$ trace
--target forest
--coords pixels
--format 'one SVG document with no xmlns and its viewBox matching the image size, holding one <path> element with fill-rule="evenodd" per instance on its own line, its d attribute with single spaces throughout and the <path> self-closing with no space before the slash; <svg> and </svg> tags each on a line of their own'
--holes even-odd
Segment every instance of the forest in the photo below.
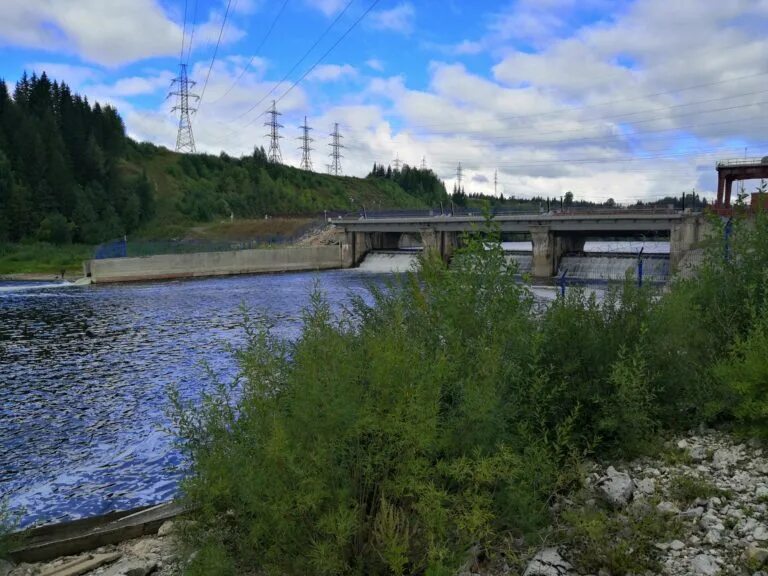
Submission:
<svg viewBox="0 0 768 576">
<path fill-rule="evenodd" d="M 88 103 L 88 99 L 72 92 L 66 83 L 51 80 L 44 74 L 23 76 L 11 94 L 5 82 L 0 81 L 0 241 L 17 241 L 33 238 L 40 241 L 61 244 L 72 242 L 93 243 L 133 231 L 153 216 L 153 192 L 146 175 L 128 173 L 121 165 L 127 141 L 123 122 L 114 107 Z"/>
</svg>

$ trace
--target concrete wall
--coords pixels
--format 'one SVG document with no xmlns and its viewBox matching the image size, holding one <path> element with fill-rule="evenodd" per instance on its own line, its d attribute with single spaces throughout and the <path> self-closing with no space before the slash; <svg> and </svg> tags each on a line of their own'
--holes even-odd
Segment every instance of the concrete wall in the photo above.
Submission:
<svg viewBox="0 0 768 576">
<path fill-rule="evenodd" d="M 93 283 L 120 282 L 257 273 L 327 269 L 342 268 L 342 252 L 340 246 L 314 246 L 256 250 L 248 250 L 140 257 L 90 260 L 85 268 L 89 270 Z"/>
</svg>

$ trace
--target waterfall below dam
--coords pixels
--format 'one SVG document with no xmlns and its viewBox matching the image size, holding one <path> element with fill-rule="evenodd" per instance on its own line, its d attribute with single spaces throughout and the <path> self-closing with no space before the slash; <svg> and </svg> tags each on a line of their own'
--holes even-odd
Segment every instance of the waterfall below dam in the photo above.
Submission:
<svg viewBox="0 0 768 576">
<path fill-rule="evenodd" d="M 637 256 L 630 253 L 606 253 L 586 252 L 578 254 L 568 254 L 562 257 L 558 267 L 557 278 L 565 272 L 567 281 L 571 282 L 586 283 L 618 282 L 625 280 L 627 274 L 637 279 L 639 269 Z M 417 263 L 419 251 L 377 251 L 368 253 L 356 270 L 374 273 L 399 273 L 413 270 Z M 664 283 L 669 280 L 670 274 L 668 254 L 652 253 L 642 258 L 642 273 L 644 282 Z M 530 274 L 532 269 L 532 256 L 530 252 L 506 252 L 507 261 L 516 263 L 520 274 Z"/>
<path fill-rule="evenodd" d="M 640 270 L 637 256 L 629 254 L 623 255 L 613 255 L 588 254 L 586 255 L 567 255 L 561 258 L 558 271 L 558 278 L 565 272 L 567 281 L 578 281 L 587 283 L 609 281 L 623 281 L 629 273 L 633 278 L 637 278 Z M 668 281 L 670 274 L 668 257 L 656 255 L 655 257 L 642 257 L 642 274 L 643 282 L 658 283 L 664 283 Z"/>
<path fill-rule="evenodd" d="M 417 263 L 420 251 L 377 251 L 375 252 L 369 252 L 356 270 L 364 272 L 381 273 L 400 273 L 414 270 Z"/>
</svg>

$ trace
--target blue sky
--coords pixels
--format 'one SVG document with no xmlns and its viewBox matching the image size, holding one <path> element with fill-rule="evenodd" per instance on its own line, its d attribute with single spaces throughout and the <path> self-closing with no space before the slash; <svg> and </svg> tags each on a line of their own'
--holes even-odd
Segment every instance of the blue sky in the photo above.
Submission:
<svg viewBox="0 0 768 576">
<path fill-rule="evenodd" d="M 703 6 L 701 0 L 478 0 L 109 0 L 4 0 L 0 5 L 0 76 L 12 84 L 24 70 L 45 71 L 93 99 L 118 106 L 131 136 L 174 148 L 177 119 L 166 96 L 179 67 L 182 37 L 187 48 L 194 28 L 188 71 L 203 99 L 192 123 L 199 151 L 239 155 L 266 144 L 263 113 L 274 97 L 282 114 L 284 162 L 298 165 L 297 135 L 305 114 L 314 130 L 314 169 L 323 171 L 327 162 L 328 134 L 338 121 L 347 146 L 343 166 L 345 174 L 364 175 L 373 162 L 386 163 L 396 157 L 416 165 L 423 159 L 451 186 L 460 161 L 469 191 L 493 192 L 493 172 L 500 174 L 498 191 L 508 195 L 560 195 L 570 189 L 579 197 L 631 202 L 695 189 L 709 195 L 715 187 L 714 163 L 718 158 L 768 154 L 766 103 L 768 99 L 768 0 L 723 0 Z M 216 59 L 211 63 L 227 5 L 229 10 Z M 337 19 L 321 42 L 301 63 L 300 58 Z M 321 57 L 351 27 L 349 34 L 321 61 Z M 289 86 L 306 74 L 298 85 L 283 96 Z"/>
</svg>

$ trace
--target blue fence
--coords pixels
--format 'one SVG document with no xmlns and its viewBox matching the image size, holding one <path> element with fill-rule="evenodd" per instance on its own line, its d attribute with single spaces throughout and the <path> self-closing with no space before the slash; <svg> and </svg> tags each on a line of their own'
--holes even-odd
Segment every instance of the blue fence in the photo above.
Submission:
<svg viewBox="0 0 768 576">
<path fill-rule="evenodd" d="M 292 235 L 267 234 L 254 236 L 248 239 L 215 241 L 211 240 L 136 240 L 118 239 L 97 246 L 94 252 L 94 259 L 99 259 L 148 256 L 167 254 L 181 254 L 211 252 L 221 252 L 263 248 L 267 247 L 292 243 L 323 224 L 319 222 L 313 222 L 300 228 Z"/>
</svg>

